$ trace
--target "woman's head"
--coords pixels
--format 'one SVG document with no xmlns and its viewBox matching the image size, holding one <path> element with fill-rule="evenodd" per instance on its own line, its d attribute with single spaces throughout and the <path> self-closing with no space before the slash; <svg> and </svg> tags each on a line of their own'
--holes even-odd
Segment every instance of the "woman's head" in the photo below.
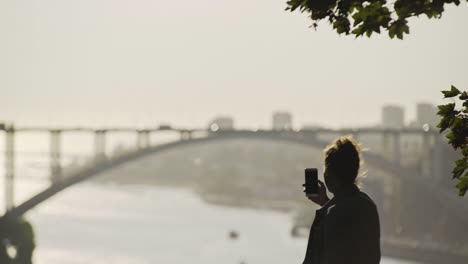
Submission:
<svg viewBox="0 0 468 264">
<path fill-rule="evenodd" d="M 359 171 L 361 159 L 361 150 L 357 142 L 349 136 L 339 138 L 332 144 L 326 147 L 324 151 L 325 153 L 325 181 L 330 192 L 335 193 L 336 190 L 340 188 L 355 184 Z"/>
</svg>

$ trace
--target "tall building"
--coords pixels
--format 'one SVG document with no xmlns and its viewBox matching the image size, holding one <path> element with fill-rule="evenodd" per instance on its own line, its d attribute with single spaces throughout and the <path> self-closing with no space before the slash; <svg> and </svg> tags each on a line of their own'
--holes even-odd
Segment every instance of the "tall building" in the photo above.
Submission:
<svg viewBox="0 0 468 264">
<path fill-rule="evenodd" d="M 417 104 L 416 113 L 416 122 L 415 122 L 417 127 L 421 127 L 425 124 L 427 124 L 431 126 L 431 127 L 435 127 L 438 124 L 439 118 L 437 115 L 437 109 L 433 104 L 427 103 L 419 103 Z"/>
<path fill-rule="evenodd" d="M 234 119 L 230 117 L 226 116 L 219 116 L 212 120 L 209 124 L 208 129 L 212 131 L 225 130 L 234 130 Z"/>
<path fill-rule="evenodd" d="M 394 105 L 385 105 L 382 109 L 382 115 L 381 124 L 383 128 L 400 129 L 404 127 L 405 126 L 404 119 L 404 110 L 402 107 Z"/>
<path fill-rule="evenodd" d="M 290 113 L 286 112 L 274 112 L 272 118 L 272 126 L 273 130 L 291 130 L 292 128 L 292 116 Z"/>
</svg>

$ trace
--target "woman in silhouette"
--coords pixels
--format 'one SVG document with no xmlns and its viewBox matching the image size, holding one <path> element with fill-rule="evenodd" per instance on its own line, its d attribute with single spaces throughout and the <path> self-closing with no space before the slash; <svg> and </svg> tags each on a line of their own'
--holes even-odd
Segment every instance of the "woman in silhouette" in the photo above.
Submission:
<svg viewBox="0 0 468 264">
<path fill-rule="evenodd" d="M 319 180 L 319 197 L 308 196 L 309 199 L 322 207 L 316 213 L 310 232 L 306 254 L 303 264 L 376 264 L 380 262 L 380 227 L 377 207 L 370 197 L 360 190 L 356 183 L 361 161 L 361 151 L 359 145 L 350 137 L 341 137 L 325 149 L 325 169 L 324 174 L 325 184 Z M 334 195 L 331 200 L 327 195 L 327 188 Z"/>
</svg>

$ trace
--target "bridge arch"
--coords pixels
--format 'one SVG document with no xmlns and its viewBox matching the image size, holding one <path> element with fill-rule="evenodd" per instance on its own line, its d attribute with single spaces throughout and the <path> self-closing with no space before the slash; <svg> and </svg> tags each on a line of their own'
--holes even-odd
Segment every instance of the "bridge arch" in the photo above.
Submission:
<svg viewBox="0 0 468 264">
<path fill-rule="evenodd" d="M 247 131 L 241 132 L 237 131 L 233 132 L 226 131 L 211 134 L 205 137 L 199 138 L 192 138 L 154 146 L 138 150 L 113 157 L 109 159 L 101 159 L 86 165 L 78 171 L 70 173 L 60 181 L 53 184 L 43 191 L 32 197 L 18 206 L 7 212 L 7 216 L 12 217 L 20 217 L 29 210 L 63 190 L 75 184 L 96 176 L 106 171 L 141 158 L 159 153 L 162 153 L 168 150 L 187 146 L 219 141 L 223 141 L 235 139 L 248 139 L 281 141 L 299 145 L 322 149 L 329 143 L 306 134 L 302 135 L 292 134 L 285 131 L 279 131 L 259 132 Z M 401 179 L 403 177 L 420 185 L 428 192 L 434 192 L 435 188 L 430 186 L 418 177 L 407 177 L 415 174 L 413 170 L 403 168 L 398 164 L 380 157 L 378 154 L 366 152 L 363 157 L 368 163 L 374 166 L 390 173 Z M 441 201 L 445 198 L 440 197 Z"/>
</svg>

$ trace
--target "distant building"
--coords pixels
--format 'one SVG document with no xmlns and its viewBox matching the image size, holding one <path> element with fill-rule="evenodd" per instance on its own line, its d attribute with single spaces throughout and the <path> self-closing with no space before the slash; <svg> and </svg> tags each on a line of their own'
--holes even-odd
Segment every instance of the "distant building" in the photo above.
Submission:
<svg viewBox="0 0 468 264">
<path fill-rule="evenodd" d="M 433 104 L 427 103 L 419 103 L 418 105 L 417 103 L 416 116 L 416 123 L 418 127 L 421 127 L 425 124 L 427 124 L 431 126 L 431 127 L 435 127 L 438 123 L 437 109 Z"/>
<path fill-rule="evenodd" d="M 409 126 L 415 128 L 421 128 L 426 124 L 430 125 L 429 126 L 434 128 L 438 123 L 439 119 L 437 115 L 437 108 L 433 105 L 429 103 L 419 103 L 416 107 L 416 118 L 415 120 L 411 122 Z"/>
<path fill-rule="evenodd" d="M 399 129 L 403 128 L 405 126 L 404 119 L 404 110 L 402 107 L 394 105 L 385 105 L 382 109 L 382 117 L 381 122 L 382 122 L 381 126 L 384 128 Z"/>
<path fill-rule="evenodd" d="M 291 130 L 292 128 L 292 116 L 290 113 L 286 112 L 274 112 L 272 118 L 272 129 L 275 130 Z"/>
<path fill-rule="evenodd" d="M 221 117 L 217 117 L 210 122 L 208 128 L 208 129 L 212 131 L 227 130 L 234 130 L 234 119 L 230 117 L 226 116 L 219 116 Z"/>
</svg>

